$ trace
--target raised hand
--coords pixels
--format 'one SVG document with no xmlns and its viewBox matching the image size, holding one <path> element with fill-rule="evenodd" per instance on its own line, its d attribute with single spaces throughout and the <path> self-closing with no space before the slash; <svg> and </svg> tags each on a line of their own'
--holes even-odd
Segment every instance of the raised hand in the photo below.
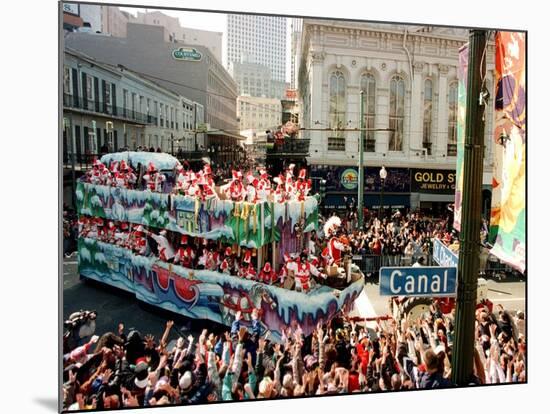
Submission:
<svg viewBox="0 0 550 414">
<path fill-rule="evenodd" d="M 145 348 L 148 349 L 153 349 L 155 346 L 154 340 L 154 336 L 150 334 L 148 335 L 146 335 L 144 339 L 145 339 Z"/>
</svg>

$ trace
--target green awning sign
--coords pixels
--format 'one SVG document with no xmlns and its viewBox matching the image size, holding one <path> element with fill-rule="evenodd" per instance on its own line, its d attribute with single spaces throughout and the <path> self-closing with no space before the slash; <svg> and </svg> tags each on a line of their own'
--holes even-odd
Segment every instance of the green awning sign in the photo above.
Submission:
<svg viewBox="0 0 550 414">
<path fill-rule="evenodd" d="M 193 48 L 187 48 L 181 47 L 173 50 L 172 53 L 173 58 L 177 60 L 196 61 L 200 61 L 202 58 L 202 54 L 195 49 Z"/>
</svg>

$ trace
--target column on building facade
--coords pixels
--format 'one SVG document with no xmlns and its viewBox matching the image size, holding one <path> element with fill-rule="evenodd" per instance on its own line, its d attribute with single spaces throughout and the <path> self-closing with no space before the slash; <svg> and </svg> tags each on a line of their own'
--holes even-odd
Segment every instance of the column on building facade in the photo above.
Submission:
<svg viewBox="0 0 550 414">
<path fill-rule="evenodd" d="M 438 87 L 438 96 L 437 119 L 437 126 L 435 143 L 435 147 L 432 152 L 434 154 L 438 156 L 442 154 L 447 154 L 448 128 L 448 105 L 447 94 L 448 84 L 447 77 L 449 69 L 448 65 L 440 65 L 437 66 L 439 70 Z"/>
<path fill-rule="evenodd" d="M 311 55 L 311 82 L 310 86 L 311 98 L 311 113 L 310 128 L 320 127 L 314 123 L 317 121 L 323 121 L 323 64 L 325 56 L 324 52 L 312 52 Z M 319 131 L 311 131 L 311 141 L 310 145 L 312 157 L 316 157 L 326 152 L 327 150 L 327 140 L 326 133 Z M 318 149 L 318 153 L 314 152 Z"/>
<path fill-rule="evenodd" d="M 346 93 L 347 98 L 346 115 L 346 121 L 352 121 L 344 127 L 348 128 L 360 128 L 360 89 L 359 85 L 353 85 L 349 84 Z M 346 141 L 346 155 L 349 156 L 354 155 L 355 159 L 358 159 L 359 145 L 359 141 L 361 134 L 360 132 L 348 132 L 344 134 Z"/>
<path fill-rule="evenodd" d="M 413 65 L 413 75 L 411 99 L 411 119 L 409 120 L 410 124 L 409 148 L 416 150 L 422 148 L 423 117 L 422 86 L 424 63 L 418 62 Z"/>
<path fill-rule="evenodd" d="M 389 128 L 389 89 L 386 84 L 384 88 L 377 88 L 377 98 L 375 124 L 375 129 L 380 129 Z M 389 131 L 375 131 L 375 147 L 376 153 L 388 153 L 389 135 Z"/>
</svg>

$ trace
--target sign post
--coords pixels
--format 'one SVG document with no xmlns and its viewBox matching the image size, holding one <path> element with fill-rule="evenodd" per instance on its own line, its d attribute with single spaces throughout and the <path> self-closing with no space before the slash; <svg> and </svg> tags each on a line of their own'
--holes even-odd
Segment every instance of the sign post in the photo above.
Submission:
<svg viewBox="0 0 550 414">
<path fill-rule="evenodd" d="M 484 103 L 480 98 L 483 86 L 482 75 L 485 71 L 486 61 L 483 57 L 486 50 L 487 40 L 487 32 L 483 30 L 471 30 L 469 38 L 468 81 L 465 133 L 462 200 L 461 217 L 460 248 L 461 252 L 458 265 L 458 271 L 460 278 L 457 295 L 455 325 L 455 335 L 452 356 L 452 379 L 455 384 L 462 386 L 469 384 L 473 373 L 476 295 L 477 291 L 477 279 L 479 272 L 479 235 L 481 224 L 481 195 L 483 168 L 484 134 Z"/>
<path fill-rule="evenodd" d="M 363 158 L 364 158 L 363 150 L 364 134 L 365 136 L 364 125 L 364 117 L 363 113 L 364 109 L 364 93 L 362 89 L 360 92 L 360 129 L 361 131 L 359 137 L 359 157 L 358 180 L 358 198 L 357 202 L 358 216 L 358 221 L 359 229 L 362 230 L 363 228 L 363 205 L 364 183 Z"/>
</svg>

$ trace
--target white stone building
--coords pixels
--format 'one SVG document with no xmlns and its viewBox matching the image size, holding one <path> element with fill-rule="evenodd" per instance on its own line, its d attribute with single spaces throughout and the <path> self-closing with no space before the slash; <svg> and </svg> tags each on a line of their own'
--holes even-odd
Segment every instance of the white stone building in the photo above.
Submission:
<svg viewBox="0 0 550 414">
<path fill-rule="evenodd" d="M 239 96 L 237 99 L 237 116 L 240 120 L 240 131 L 248 130 L 259 135 L 264 134 L 266 130 L 272 130 L 281 125 L 282 111 L 281 101 L 277 99 L 272 98 L 245 96 Z"/>
<path fill-rule="evenodd" d="M 313 165 L 346 166 L 358 166 L 359 132 L 327 131 L 306 131 L 313 128 L 317 129 L 341 127 L 351 129 L 360 127 L 360 90 L 364 90 L 365 126 L 378 131 L 367 131 L 364 149 L 364 166 L 369 167 L 393 167 L 456 170 L 457 65 L 459 49 L 468 41 L 468 31 L 459 29 L 304 19 L 300 44 L 299 73 L 299 97 L 303 105 L 301 120 L 302 136 L 311 140 L 308 162 Z M 491 95 L 486 116 L 484 185 L 490 185 L 493 145 L 490 134 L 494 99 Z M 494 45 L 490 42 L 487 52 L 487 85 L 489 92 L 493 89 Z M 452 202 L 452 197 L 425 197 L 425 200 Z M 416 206 L 423 198 L 411 193 L 411 207 Z M 390 128 L 396 131 L 383 131 Z"/>
</svg>

